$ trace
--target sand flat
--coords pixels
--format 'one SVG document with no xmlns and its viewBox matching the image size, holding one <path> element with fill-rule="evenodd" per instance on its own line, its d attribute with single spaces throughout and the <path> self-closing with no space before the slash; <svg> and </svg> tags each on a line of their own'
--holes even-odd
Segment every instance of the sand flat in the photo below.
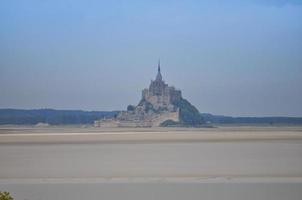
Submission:
<svg viewBox="0 0 302 200">
<path fill-rule="evenodd" d="M 144 128 L 90 128 L 62 127 L 49 127 L 45 128 L 33 127 L 28 127 L 0 126 L 0 144 L 27 143 L 37 144 L 40 143 L 125 143 L 138 142 L 142 143 L 159 142 L 188 142 L 223 141 L 266 140 L 302 140 L 302 126 L 267 127 L 265 126 L 260 127 L 256 126 L 236 126 L 238 127 L 227 126 L 216 128 Z"/>
<path fill-rule="evenodd" d="M 147 178 L 161 177 L 192 178 L 223 177 L 227 178 L 238 177 L 302 177 L 302 143 L 294 141 L 270 141 L 262 142 L 254 141 L 248 142 L 218 142 L 172 143 L 116 143 L 102 144 L 94 143 L 72 144 L 24 144 L 0 145 L 0 179 L 19 178 L 39 179 L 56 178 Z"/>
<path fill-rule="evenodd" d="M 57 127 L 38 128 L 34 127 L 23 128 L 5 127 L 6 133 L 0 135 L 0 179 L 13 179 L 24 178 L 28 179 L 101 178 L 203 178 L 211 177 L 234 178 L 252 177 L 264 178 L 275 177 L 279 178 L 302 177 L 302 136 L 301 127 L 254 127 L 241 126 L 237 127 L 226 127 L 193 129 L 177 128 L 131 129 L 97 129 L 93 128 Z"/>
<path fill-rule="evenodd" d="M 235 133 L 231 132 L 217 133 L 204 133 L 200 134 L 194 133 L 181 133 L 183 132 L 175 133 L 149 133 L 139 132 L 133 133 L 129 132 L 109 134 L 111 133 L 68 133 L 68 136 L 64 133 L 49 133 L 43 134 L 39 133 L 31 134 L 20 134 L 0 135 L 0 144 L 28 143 L 33 144 L 46 143 L 50 144 L 55 143 L 136 143 L 154 143 L 177 142 L 211 142 L 226 141 L 224 142 L 233 141 L 247 141 L 256 140 L 260 141 L 267 140 L 302 140 L 302 134 L 300 133 L 283 132 L 279 133 L 274 133 L 258 132 L 257 134 L 253 133 Z"/>
<path fill-rule="evenodd" d="M 101 129 L 76 127 L 49 127 L 45 128 L 27 127 L 7 127 L 0 127 L 0 189 L 10 191 L 15 199 L 66 199 L 79 200 L 89 196 L 89 199 L 160 199 L 180 199 L 228 199 L 237 200 L 241 199 L 294 200 L 300 200 L 302 195 L 302 137 L 301 127 L 252 127 L 248 126 L 232 127 L 223 127 L 208 129 Z"/>
</svg>

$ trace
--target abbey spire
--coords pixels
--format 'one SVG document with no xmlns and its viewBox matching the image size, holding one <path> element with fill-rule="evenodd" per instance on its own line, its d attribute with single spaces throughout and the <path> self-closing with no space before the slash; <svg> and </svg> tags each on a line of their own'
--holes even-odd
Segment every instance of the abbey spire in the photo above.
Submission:
<svg viewBox="0 0 302 200">
<path fill-rule="evenodd" d="M 162 78 L 160 66 L 160 59 L 158 62 L 158 72 L 156 77 L 156 81 L 162 81 Z"/>
</svg>

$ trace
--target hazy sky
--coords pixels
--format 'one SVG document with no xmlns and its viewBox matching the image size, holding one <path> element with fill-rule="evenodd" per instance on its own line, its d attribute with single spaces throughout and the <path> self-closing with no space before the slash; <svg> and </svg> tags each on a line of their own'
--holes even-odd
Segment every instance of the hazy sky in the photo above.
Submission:
<svg viewBox="0 0 302 200">
<path fill-rule="evenodd" d="M 257 0 L 201 1 L 197 0 L 177 1 L 168 0 L 132 1 L 113 1 L 41 0 L 31 1 L 1 0 L 0 5 L 0 108 L 44 108 L 98 110 L 124 110 L 128 104 L 137 104 L 141 96 L 141 90 L 149 85 L 151 79 L 155 79 L 157 60 L 161 58 L 163 78 L 166 82 L 182 90 L 183 96 L 191 102 L 202 112 L 238 116 L 302 116 L 302 0 Z"/>
</svg>

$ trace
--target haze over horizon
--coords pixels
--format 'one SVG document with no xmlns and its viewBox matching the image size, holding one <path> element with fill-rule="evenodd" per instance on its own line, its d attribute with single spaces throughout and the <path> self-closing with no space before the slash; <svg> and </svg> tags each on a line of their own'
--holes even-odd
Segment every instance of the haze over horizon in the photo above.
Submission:
<svg viewBox="0 0 302 200">
<path fill-rule="evenodd" d="M 106 111 L 113 110 L 124 110 L 130 104 L 136 105 L 141 97 L 141 90 L 149 86 L 150 80 L 155 78 L 158 60 L 160 57 L 163 78 L 168 84 L 182 90 L 183 97 L 187 99 L 203 113 L 207 113 L 236 116 L 302 116 L 302 1 L 294 0 L 250 0 L 246 1 L 232 0 L 225 2 L 215 0 L 163 1 L 104 1 L 34 0 L 26 1 L 0 1 L 0 108 L 17 108 L 32 109 L 44 108 Z"/>
</svg>

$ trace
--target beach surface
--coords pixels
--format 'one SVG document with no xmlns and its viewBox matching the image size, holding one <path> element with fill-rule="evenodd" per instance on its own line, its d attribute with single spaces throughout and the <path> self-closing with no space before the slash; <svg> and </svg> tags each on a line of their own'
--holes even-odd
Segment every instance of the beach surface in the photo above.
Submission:
<svg viewBox="0 0 302 200">
<path fill-rule="evenodd" d="M 108 199 L 181 199 L 247 199 L 301 199 L 302 193 L 302 126 L 226 126 L 215 128 L 190 129 L 182 128 L 130 129 L 100 129 L 89 127 L 27 127 L 1 126 L 0 131 L 0 190 L 10 191 L 17 199 L 83 199 L 83 195 L 88 195 L 92 199 L 98 199 L 102 196 Z M 254 194 L 246 197 L 247 193 Z"/>
</svg>

